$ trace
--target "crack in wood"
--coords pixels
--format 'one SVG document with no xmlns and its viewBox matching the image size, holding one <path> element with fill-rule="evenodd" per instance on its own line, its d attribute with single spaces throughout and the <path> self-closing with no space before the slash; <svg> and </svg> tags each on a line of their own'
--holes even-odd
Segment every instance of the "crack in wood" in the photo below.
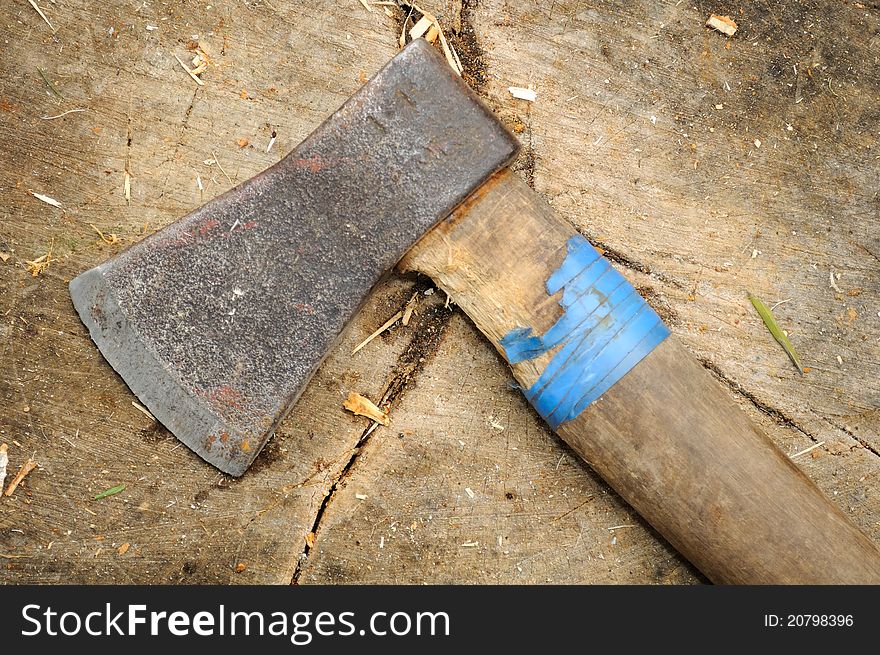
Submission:
<svg viewBox="0 0 880 655">
<path fill-rule="evenodd" d="M 696 357 L 697 361 L 727 387 L 750 402 L 754 407 L 777 423 L 795 430 L 801 433 L 815 443 L 820 443 L 819 439 L 811 434 L 780 409 L 773 407 L 762 401 L 754 394 L 746 389 L 739 383 L 729 377 L 712 361 L 704 357 Z"/>
<path fill-rule="evenodd" d="M 383 407 L 393 407 L 413 384 L 416 378 L 425 365 L 437 352 L 444 338 L 446 329 L 454 311 L 437 302 L 423 309 L 417 321 L 412 326 L 413 336 L 406 348 L 399 356 L 379 403 Z M 317 537 L 323 519 L 337 492 L 348 478 L 377 430 L 372 425 L 363 431 L 354 447 L 348 460 L 334 480 L 316 513 L 309 532 Z M 297 560 L 290 584 L 294 585 L 298 584 L 305 564 L 314 546 L 306 542 Z M 407 293 L 408 297 L 416 293 L 421 294 L 433 285 L 429 282 L 419 280 Z"/>
<path fill-rule="evenodd" d="M 684 291 L 688 290 L 686 286 L 662 272 L 653 271 L 648 265 L 641 262 L 630 257 L 619 250 L 605 243 L 583 234 L 594 247 L 601 250 L 604 256 L 608 259 L 628 269 L 642 273 L 675 287 L 680 290 Z"/>
<path fill-rule="evenodd" d="M 530 188 L 535 189 L 535 180 L 536 166 L 538 157 L 534 148 L 533 129 L 533 123 L 530 106 L 526 110 L 526 129 L 527 139 L 523 146 L 522 152 L 512 169 L 523 173 L 526 182 Z"/>
<path fill-rule="evenodd" d="M 773 419 L 776 423 L 795 430 L 807 437 L 815 444 L 825 443 L 810 433 L 789 416 L 779 409 L 771 406 L 757 398 L 754 394 L 746 389 L 740 384 L 723 373 L 715 363 L 705 357 L 696 357 L 697 361 L 727 387 L 750 402 L 759 411 Z M 880 457 L 880 451 L 864 439 L 857 435 L 845 426 L 839 425 L 825 417 L 826 422 L 834 428 L 849 436 L 861 446 L 876 456 Z"/>
<path fill-rule="evenodd" d="M 171 157 L 167 161 L 172 161 L 176 160 L 180 147 L 183 143 L 182 141 L 184 134 L 188 128 L 188 124 L 197 98 L 199 93 L 199 88 L 196 88 L 194 91 L 181 123 L 178 135 L 173 148 Z M 171 173 L 172 167 L 167 167 L 166 173 L 162 183 L 161 191 L 158 198 L 164 198 L 168 180 Z"/>
<path fill-rule="evenodd" d="M 839 425 L 829 419 L 825 419 L 830 425 L 846 434 L 858 443 L 862 447 L 866 449 L 870 452 L 880 457 L 880 451 L 871 444 L 868 441 L 856 434 L 845 425 Z"/>
</svg>

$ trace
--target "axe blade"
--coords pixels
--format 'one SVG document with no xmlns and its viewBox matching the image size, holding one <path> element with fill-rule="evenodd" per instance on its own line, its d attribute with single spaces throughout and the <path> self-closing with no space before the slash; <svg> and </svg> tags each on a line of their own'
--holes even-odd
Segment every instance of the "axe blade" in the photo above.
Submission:
<svg viewBox="0 0 880 655">
<path fill-rule="evenodd" d="M 103 355 L 152 414 L 194 452 L 224 472 L 238 477 L 246 470 L 294 403 L 352 315 L 356 313 L 376 283 L 428 229 L 445 217 L 483 181 L 514 159 L 519 144 L 432 47 L 420 38 L 408 46 L 283 160 L 106 262 L 76 277 L 69 285 L 73 303 Z"/>
</svg>

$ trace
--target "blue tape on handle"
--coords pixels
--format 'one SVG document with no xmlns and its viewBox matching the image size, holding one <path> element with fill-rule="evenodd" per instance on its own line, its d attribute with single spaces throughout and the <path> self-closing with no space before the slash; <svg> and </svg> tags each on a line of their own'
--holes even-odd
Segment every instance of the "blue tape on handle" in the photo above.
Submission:
<svg viewBox="0 0 880 655">
<path fill-rule="evenodd" d="M 563 291 L 559 303 L 565 314 L 542 335 L 533 335 L 531 328 L 518 327 L 507 333 L 500 342 L 510 363 L 514 364 L 537 357 L 555 348 L 559 347 L 540 377 L 526 393 L 527 398 L 553 429 L 577 416 L 621 378 L 669 335 L 669 330 L 635 290 L 598 252 L 585 238 L 577 234 L 567 242 L 567 257 L 545 284 L 550 295 Z"/>
</svg>

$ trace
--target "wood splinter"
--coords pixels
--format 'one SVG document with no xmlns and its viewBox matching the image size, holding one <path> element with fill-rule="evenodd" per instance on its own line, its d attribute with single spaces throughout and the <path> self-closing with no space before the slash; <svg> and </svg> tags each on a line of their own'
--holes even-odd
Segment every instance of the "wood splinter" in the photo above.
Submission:
<svg viewBox="0 0 880 655">
<path fill-rule="evenodd" d="M 357 415 L 364 416 L 385 426 L 390 425 L 390 420 L 386 411 L 384 411 L 367 398 L 355 392 L 351 392 L 343 404 L 344 408 Z"/>
<path fill-rule="evenodd" d="M 416 303 L 417 305 L 419 295 L 416 291 L 407 302 L 403 309 L 394 314 L 392 317 L 352 350 L 352 355 L 355 354 L 399 320 L 401 320 L 403 326 L 407 326 L 412 316 Z"/>
<path fill-rule="evenodd" d="M 9 486 L 4 493 L 4 496 L 9 497 L 11 496 L 19 485 L 30 472 L 37 466 L 37 462 L 33 458 L 29 458 L 21 467 L 16 475 L 11 482 Z"/>
<path fill-rule="evenodd" d="M 8 444 L 2 443 L 0 446 L 0 490 L 2 490 L 5 480 L 6 476 L 6 472 L 8 461 L 8 457 L 7 452 L 8 448 Z"/>
</svg>

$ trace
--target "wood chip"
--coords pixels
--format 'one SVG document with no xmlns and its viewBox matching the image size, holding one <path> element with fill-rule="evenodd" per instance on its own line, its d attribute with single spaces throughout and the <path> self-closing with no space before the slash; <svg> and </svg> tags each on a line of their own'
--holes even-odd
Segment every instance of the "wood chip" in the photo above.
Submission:
<svg viewBox="0 0 880 655">
<path fill-rule="evenodd" d="M 357 415 L 364 416 L 385 426 L 389 426 L 390 422 L 387 412 L 382 410 L 366 397 L 354 392 L 350 392 L 343 404 L 344 408 Z"/>
<path fill-rule="evenodd" d="M 194 73 L 199 74 L 207 69 L 208 65 L 214 63 L 205 50 L 205 46 L 200 42 L 195 51 L 195 55 L 191 60 L 193 65 L 195 66 Z"/>
<path fill-rule="evenodd" d="M 0 261 L 4 262 L 4 263 L 9 260 L 10 256 L 8 253 L 4 252 L 0 252 Z"/>
<path fill-rule="evenodd" d="M 508 89 L 511 95 L 515 98 L 530 102 L 534 102 L 536 100 L 537 94 L 535 90 L 527 88 L 513 86 Z"/>
<path fill-rule="evenodd" d="M 373 13 L 373 10 L 366 0 L 359 0 L 362 5 L 368 12 Z"/>
<path fill-rule="evenodd" d="M 424 36 L 431 44 L 439 38 L 442 50 L 451 68 L 461 77 L 463 70 L 460 61 L 457 57 L 447 41 L 439 22 L 435 16 L 413 3 L 409 3 L 410 11 L 404 21 L 399 41 L 399 45 L 402 49 L 406 43 L 406 26 L 413 11 L 418 12 L 422 16 L 409 31 L 410 40 Z"/>
<path fill-rule="evenodd" d="M 4 493 L 5 497 L 10 497 L 19 485 L 24 479 L 37 465 L 36 461 L 31 458 L 29 458 L 20 468 L 18 472 L 11 482 L 9 486 Z"/>
<path fill-rule="evenodd" d="M 314 547 L 316 535 L 315 532 L 309 531 L 305 536 L 305 541 L 307 545 L 310 549 Z"/>
<path fill-rule="evenodd" d="M 7 473 L 8 457 L 7 453 L 8 449 L 8 444 L 2 443 L 0 446 L 0 489 L 2 489 L 4 485 Z"/>
<path fill-rule="evenodd" d="M 45 203 L 60 209 L 62 206 L 60 202 L 48 196 L 30 191 L 29 193 L 34 197 L 39 200 Z"/>
<path fill-rule="evenodd" d="M 423 15 L 415 24 L 409 33 L 409 37 L 413 40 L 422 37 L 430 28 L 435 22 L 434 17 L 429 15 Z"/>
<path fill-rule="evenodd" d="M 356 493 L 355 496 L 356 499 L 361 500 L 365 500 L 369 497 L 365 494 Z"/>
<path fill-rule="evenodd" d="M 205 83 L 196 75 L 194 71 L 189 68 L 176 54 L 174 56 L 177 61 L 183 70 L 200 86 L 204 86 Z"/>
<path fill-rule="evenodd" d="M 736 32 L 738 28 L 737 23 L 727 16 L 722 16 L 711 14 L 705 25 L 724 34 L 729 37 L 732 37 Z"/>
<path fill-rule="evenodd" d="M 117 551 L 120 556 L 125 554 L 130 548 L 130 543 L 127 542 L 123 544 L 117 549 Z"/>
</svg>

